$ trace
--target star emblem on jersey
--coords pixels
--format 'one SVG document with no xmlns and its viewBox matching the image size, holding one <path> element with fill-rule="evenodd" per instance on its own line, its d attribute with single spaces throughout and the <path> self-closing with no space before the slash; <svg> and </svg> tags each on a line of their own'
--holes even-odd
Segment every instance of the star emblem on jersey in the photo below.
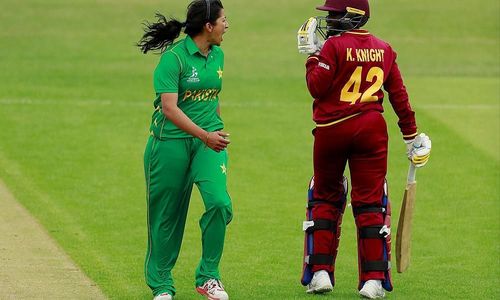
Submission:
<svg viewBox="0 0 500 300">
<path fill-rule="evenodd" d="M 221 165 L 220 166 L 222 174 L 227 174 L 227 170 L 225 164 L 224 163 Z"/>
<path fill-rule="evenodd" d="M 223 71 L 220 67 L 219 65 L 218 71 L 217 71 L 219 79 L 222 79 L 223 73 Z"/>
</svg>

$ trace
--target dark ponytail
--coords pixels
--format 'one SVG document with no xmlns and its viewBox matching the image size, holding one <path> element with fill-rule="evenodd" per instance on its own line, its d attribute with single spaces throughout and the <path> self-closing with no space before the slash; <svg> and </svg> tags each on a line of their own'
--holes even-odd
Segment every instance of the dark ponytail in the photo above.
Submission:
<svg viewBox="0 0 500 300">
<path fill-rule="evenodd" d="M 156 14 L 157 22 L 152 24 L 147 22 L 144 23 L 145 27 L 143 36 L 137 45 L 143 53 L 153 50 L 159 50 L 161 54 L 178 37 L 184 26 L 185 28 L 184 32 L 189 36 L 193 37 L 201 33 L 204 27 L 207 22 L 214 24 L 219 17 L 220 12 L 223 6 L 220 0 L 193 0 L 189 5 L 187 9 L 187 19 L 184 23 L 172 18 L 168 21 L 162 14 L 158 13 Z"/>
<path fill-rule="evenodd" d="M 172 44 L 174 40 L 178 37 L 182 29 L 186 24 L 172 18 L 168 21 L 162 14 L 156 12 L 157 22 L 153 23 L 146 22 L 144 23 L 145 27 L 145 32 L 141 39 L 137 44 L 137 45 L 143 53 L 153 50 L 160 50 L 160 52 L 164 52 L 167 47 Z"/>
</svg>

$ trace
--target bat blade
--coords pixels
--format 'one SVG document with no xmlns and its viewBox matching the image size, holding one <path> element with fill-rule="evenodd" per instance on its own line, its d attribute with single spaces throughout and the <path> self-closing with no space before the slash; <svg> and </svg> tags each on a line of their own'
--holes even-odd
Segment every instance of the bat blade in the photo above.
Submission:
<svg viewBox="0 0 500 300">
<path fill-rule="evenodd" d="M 412 222 L 415 203 L 416 191 L 416 181 L 411 183 L 407 183 L 402 203 L 399 219 L 396 240 L 396 253 L 397 273 L 403 273 L 408 267 L 410 262 L 411 250 L 411 238 Z"/>
</svg>

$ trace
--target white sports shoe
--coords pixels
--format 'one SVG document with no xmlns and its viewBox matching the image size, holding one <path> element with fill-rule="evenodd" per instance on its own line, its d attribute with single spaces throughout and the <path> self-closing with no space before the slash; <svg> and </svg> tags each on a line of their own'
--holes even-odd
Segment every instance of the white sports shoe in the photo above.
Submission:
<svg viewBox="0 0 500 300">
<path fill-rule="evenodd" d="M 363 287 L 359 292 L 360 295 L 366 298 L 372 299 L 383 298 L 385 297 L 385 293 L 383 288 L 381 284 L 381 280 L 368 280 L 363 286 Z"/>
<path fill-rule="evenodd" d="M 166 293 L 161 293 L 163 294 L 158 295 L 153 298 L 153 300 L 172 300 L 173 298 L 170 294 Z"/>
<path fill-rule="evenodd" d="M 320 270 L 320 271 L 315 272 L 311 281 L 308 285 L 307 288 L 306 292 L 309 293 L 325 293 L 329 292 L 333 290 L 333 287 L 331 283 L 329 274 L 324 270 Z"/>
<path fill-rule="evenodd" d="M 196 291 L 202 295 L 206 296 L 208 300 L 226 300 L 230 299 L 224 288 L 220 280 L 214 279 L 209 279 L 201 286 L 196 287 Z"/>
</svg>

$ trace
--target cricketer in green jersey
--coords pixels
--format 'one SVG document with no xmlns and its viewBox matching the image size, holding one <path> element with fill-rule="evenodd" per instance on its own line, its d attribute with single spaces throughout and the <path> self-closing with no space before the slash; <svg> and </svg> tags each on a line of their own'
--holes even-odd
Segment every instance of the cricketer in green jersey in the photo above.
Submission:
<svg viewBox="0 0 500 300">
<path fill-rule="evenodd" d="M 203 198 L 205 211 L 199 222 L 202 233 L 202 256 L 195 273 L 196 291 L 210 299 L 229 299 L 221 281 L 218 267 L 222 256 L 226 227 L 232 219 L 232 203 L 226 187 L 228 167 L 227 147 L 229 143 L 228 134 L 222 131 L 224 126 L 219 109 L 219 94 L 221 90 L 224 66 L 224 54 L 219 46 L 228 27 L 222 4 L 219 0 L 196 0 L 189 3 L 186 22 L 180 22 L 174 19 L 167 20 L 164 16 L 157 14 L 158 22 L 147 25 L 144 35 L 138 45 L 144 53 L 155 49 L 163 53 L 154 72 L 154 87 L 156 94 L 150 132 L 144 155 L 144 165 L 147 189 L 147 209 L 148 243 L 145 265 L 146 282 L 152 290 L 155 300 L 171 300 L 176 292 L 171 272 L 179 255 L 192 188 L 196 184 Z M 186 37 L 174 43 L 183 27 Z"/>
</svg>

